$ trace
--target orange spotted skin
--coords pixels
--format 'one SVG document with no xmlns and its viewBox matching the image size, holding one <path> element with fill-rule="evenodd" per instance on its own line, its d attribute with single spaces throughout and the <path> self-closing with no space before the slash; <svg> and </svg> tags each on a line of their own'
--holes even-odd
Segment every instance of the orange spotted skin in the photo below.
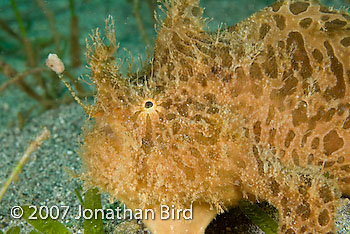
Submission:
<svg viewBox="0 0 350 234">
<path fill-rule="evenodd" d="M 240 199 L 267 200 L 278 209 L 280 216 L 279 233 L 334 233 L 334 216 L 341 194 L 350 195 L 350 41 L 350 16 L 346 13 L 330 9 L 311 1 L 287 1 L 277 2 L 236 25 L 214 33 L 204 32 L 205 21 L 201 18 L 202 11 L 196 0 L 165 2 L 168 13 L 158 32 L 153 59 L 141 72 L 125 78 L 120 75 L 119 68 L 115 63 L 114 54 L 117 50 L 113 26 L 107 26 L 107 37 L 111 43 L 107 45 L 103 44 L 97 32 L 93 37 L 93 46 L 88 48 L 88 59 L 97 91 L 94 117 L 96 122 L 85 134 L 82 155 L 86 169 L 83 178 L 134 208 L 155 207 L 160 204 L 176 205 L 183 208 L 194 202 L 200 216 L 208 212 L 209 219 L 205 221 L 195 219 L 190 223 L 182 222 L 171 224 L 173 228 L 165 228 L 162 221 L 146 222 L 147 226 L 155 233 L 203 233 L 213 214 L 236 204 Z"/>
</svg>

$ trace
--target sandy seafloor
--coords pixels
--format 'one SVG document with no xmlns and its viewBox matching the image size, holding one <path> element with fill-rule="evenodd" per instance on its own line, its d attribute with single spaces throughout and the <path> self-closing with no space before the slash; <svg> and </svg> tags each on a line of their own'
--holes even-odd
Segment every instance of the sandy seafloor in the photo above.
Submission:
<svg viewBox="0 0 350 234">
<path fill-rule="evenodd" d="M 20 219 L 12 219 L 10 215 L 10 208 L 17 205 L 45 205 L 49 207 L 55 205 L 61 205 L 72 206 L 68 216 L 63 222 L 74 233 L 83 233 L 82 222 L 74 220 L 79 202 L 74 192 L 81 184 L 81 180 L 72 178 L 70 171 L 79 173 L 81 169 L 81 161 L 78 155 L 79 149 L 79 138 L 81 134 L 81 129 L 87 118 L 80 106 L 76 104 L 62 105 L 59 108 L 43 112 L 39 105 L 16 87 L 11 85 L 6 91 L 0 94 L 0 186 L 8 176 L 28 145 L 42 130 L 44 126 L 50 130 L 51 138 L 45 141 L 40 148 L 33 153 L 29 161 L 25 166 L 16 183 L 11 185 L 4 198 L 0 203 L 0 230 L 6 231 L 11 225 L 20 225 L 26 233 L 33 228 Z M 116 23 L 117 39 L 120 43 L 120 47 L 128 49 L 136 58 L 138 54 L 144 57 L 145 53 L 145 45 L 140 36 L 132 11 L 131 4 L 126 0 L 108 0 L 102 1 L 94 0 L 76 1 L 76 10 L 79 17 L 80 43 L 84 47 L 85 39 L 92 30 L 97 27 L 104 27 L 104 20 L 110 13 L 114 18 Z M 273 0 L 252 0 L 248 1 L 236 0 L 203 0 L 200 5 L 206 8 L 204 16 L 214 19 L 208 24 L 213 31 L 222 22 L 232 25 L 271 3 Z M 22 14 L 30 37 L 33 41 L 43 39 L 50 33 L 45 17 L 32 1 L 22 0 L 16 0 L 17 4 Z M 0 30 L 0 57 L 19 71 L 25 71 L 25 58 L 21 52 L 22 48 L 10 37 Z M 70 15 L 68 7 L 68 0 L 48 0 L 46 2 L 52 11 L 57 22 L 58 31 L 63 35 L 62 39 L 64 44 L 69 34 L 69 23 Z M 234 217 L 236 224 L 232 227 L 227 228 L 225 233 L 262 233 L 259 229 L 250 223 L 241 213 Z M 344 207 L 338 211 L 339 215 L 337 221 L 338 233 L 350 233 L 350 201 L 344 198 Z M 16 20 L 10 6 L 10 0 L 0 0 L 0 19 L 6 21 L 11 28 L 18 32 Z M 151 18 L 146 6 L 143 7 L 141 12 L 145 20 L 147 32 L 151 35 L 153 31 Z M 34 110 L 28 116 L 24 127 L 19 128 L 18 117 L 19 112 L 27 114 L 30 109 Z M 44 64 L 45 56 L 53 50 L 49 48 L 37 52 L 41 62 Z M 106 233 L 112 233 L 116 226 L 115 222 L 109 221 L 105 226 Z M 343 0 L 326 2 L 339 8 L 347 6 Z M 87 69 L 83 67 L 72 72 L 78 77 L 82 73 L 86 73 Z M 108 206 L 108 196 L 103 194 L 103 207 Z M 0 85 L 8 79 L 0 73 Z M 66 63 L 70 59 L 67 52 L 63 58 Z M 120 50 L 121 59 L 127 52 Z M 33 79 L 29 77 L 27 82 L 31 83 Z M 34 87 L 40 93 L 40 88 Z M 82 49 L 82 59 L 84 54 Z"/>
</svg>

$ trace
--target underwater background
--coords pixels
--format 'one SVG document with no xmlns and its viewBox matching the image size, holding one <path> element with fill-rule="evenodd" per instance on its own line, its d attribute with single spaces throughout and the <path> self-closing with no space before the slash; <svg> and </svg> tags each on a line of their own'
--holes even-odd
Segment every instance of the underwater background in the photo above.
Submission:
<svg viewBox="0 0 350 234">
<path fill-rule="evenodd" d="M 39 148 L 34 151 L 20 173 L 8 188 L 0 203 L 0 231 L 6 232 L 10 227 L 18 226 L 22 229 L 21 233 L 28 233 L 34 228 L 23 219 L 15 219 L 10 216 L 11 207 L 27 205 L 54 206 L 71 206 L 70 211 L 65 219 L 60 221 L 73 233 L 83 233 L 84 228 L 83 219 L 77 220 L 73 217 L 81 201 L 79 195 L 84 193 L 80 180 L 75 177 L 81 170 L 79 154 L 79 141 L 83 127 L 87 117 L 80 106 L 74 102 L 68 91 L 53 72 L 45 67 L 45 60 L 49 53 L 57 53 L 66 65 L 66 77 L 81 98 L 86 97 L 86 102 L 92 102 L 94 89 L 89 80 L 85 57 L 85 41 L 95 28 L 100 28 L 102 35 L 105 24 L 105 19 L 110 15 L 114 17 L 117 39 L 119 43 L 118 58 L 125 76 L 130 72 L 136 72 L 147 60 L 147 56 L 151 56 L 153 42 L 156 36 L 153 15 L 154 10 L 160 15 L 160 19 L 164 18 L 164 14 L 159 8 L 159 3 L 154 0 L 0 0 L 0 189 L 23 155 L 31 141 L 42 132 L 45 126 L 52 134 Z M 208 30 L 214 32 L 218 28 L 233 25 L 274 2 L 273 0 L 202 0 L 200 5 L 205 9 L 203 17 L 208 18 Z M 232 212 L 226 214 L 222 223 L 215 224 L 205 233 L 262 233 L 262 231 L 243 215 L 241 210 L 237 208 Z M 104 220 L 104 233 L 144 233 L 142 224 L 135 222 L 109 221 Z M 338 214 L 339 233 L 350 233 L 350 203 L 347 199 L 348 205 Z M 346 9 L 350 6 L 350 0 L 329 0 L 321 2 L 329 6 Z M 102 208 L 111 207 L 106 195 L 102 195 Z M 277 216 L 266 204 L 263 208 L 273 216 Z M 231 221 L 236 223 L 230 226 Z M 228 225 L 222 229 L 223 225 Z"/>
</svg>

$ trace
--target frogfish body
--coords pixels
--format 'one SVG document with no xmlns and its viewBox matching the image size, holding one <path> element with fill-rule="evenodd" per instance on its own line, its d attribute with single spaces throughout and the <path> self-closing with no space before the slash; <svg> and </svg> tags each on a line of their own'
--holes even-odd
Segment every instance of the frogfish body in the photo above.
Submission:
<svg viewBox="0 0 350 234">
<path fill-rule="evenodd" d="M 204 31 L 205 23 L 198 0 L 175 0 L 163 3 L 167 9 L 167 14 L 158 31 L 153 57 L 148 65 L 143 68 L 142 72 L 123 77 L 115 60 L 116 44 L 113 25 L 108 23 L 106 28 L 109 44 L 104 44 L 96 31 L 87 55 L 93 81 L 97 89 L 96 102 L 93 113 L 94 123 L 85 133 L 82 155 L 86 170 L 82 176 L 89 184 L 97 186 L 133 209 L 154 209 L 157 213 L 161 204 L 184 209 L 193 206 L 193 219 L 163 220 L 157 218 L 143 221 L 153 234 L 178 233 L 204 233 L 206 227 L 217 214 L 235 205 L 242 199 L 257 201 L 266 200 L 278 209 L 280 217 L 278 233 L 334 233 L 334 216 L 341 194 L 350 196 L 350 16 L 346 13 L 325 7 L 313 1 L 279 1 L 236 25 L 213 33 Z"/>
</svg>

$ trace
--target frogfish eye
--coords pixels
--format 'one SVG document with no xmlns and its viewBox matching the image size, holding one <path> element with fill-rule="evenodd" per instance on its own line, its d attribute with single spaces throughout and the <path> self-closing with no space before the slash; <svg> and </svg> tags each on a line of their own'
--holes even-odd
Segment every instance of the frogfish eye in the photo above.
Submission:
<svg viewBox="0 0 350 234">
<path fill-rule="evenodd" d="M 148 109 L 153 107 L 153 105 L 154 105 L 152 101 L 149 101 L 145 102 L 145 108 Z"/>
</svg>

